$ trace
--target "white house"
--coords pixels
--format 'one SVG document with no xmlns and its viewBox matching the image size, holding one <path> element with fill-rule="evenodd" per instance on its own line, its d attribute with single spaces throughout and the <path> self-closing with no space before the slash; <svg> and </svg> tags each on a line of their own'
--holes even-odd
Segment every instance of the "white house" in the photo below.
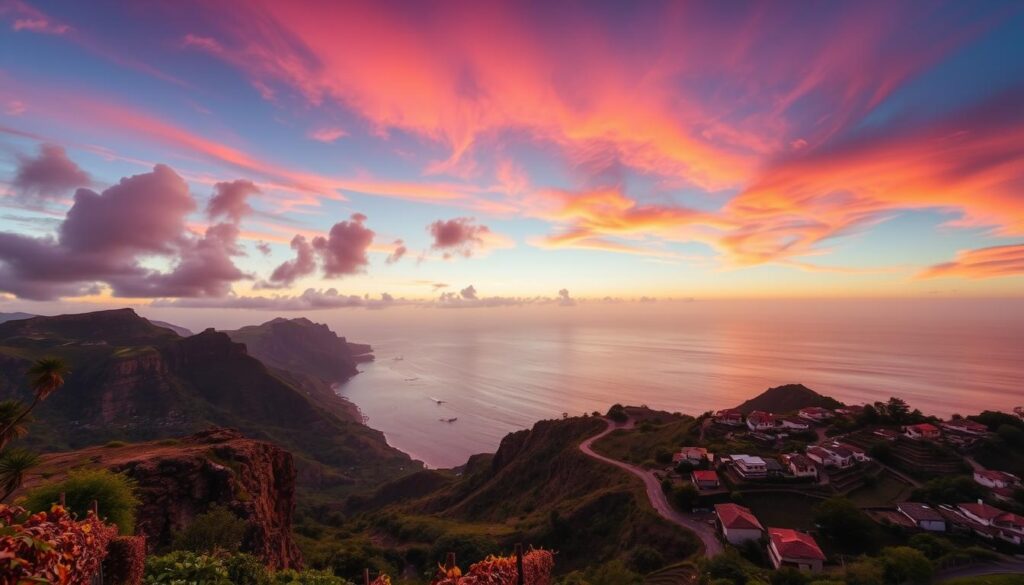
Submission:
<svg viewBox="0 0 1024 585">
<path fill-rule="evenodd" d="M 778 569 L 784 566 L 814 573 L 821 571 L 825 560 L 825 556 L 816 542 L 809 534 L 786 528 L 768 528 L 769 540 L 768 550 L 770 559 L 774 567 Z"/>
<path fill-rule="evenodd" d="M 1001 489 L 1014 487 L 1020 483 L 1020 479 L 1015 475 L 1000 471 L 992 470 L 976 470 L 974 473 L 974 480 L 979 484 L 988 488 Z"/>
<path fill-rule="evenodd" d="M 714 507 L 720 530 L 726 541 L 737 546 L 748 541 L 757 541 L 762 537 L 764 529 L 756 517 L 748 508 L 731 503 L 717 504 Z"/>
<path fill-rule="evenodd" d="M 828 409 L 821 407 L 807 407 L 798 411 L 798 415 L 803 418 L 818 422 L 826 421 L 834 417 L 833 412 Z"/>
<path fill-rule="evenodd" d="M 917 439 L 936 439 L 940 437 L 941 433 L 939 428 L 929 423 L 922 423 L 920 424 L 906 426 L 904 429 L 904 433 L 908 438 Z"/>
<path fill-rule="evenodd" d="M 732 455 L 731 459 L 737 472 L 744 478 L 763 478 L 767 476 L 767 466 L 764 460 L 760 457 L 742 454 Z"/>
<path fill-rule="evenodd" d="M 777 417 L 777 422 L 782 428 L 796 430 L 808 430 L 811 426 L 799 418 L 793 417 Z"/>
<path fill-rule="evenodd" d="M 1024 517 L 987 505 L 979 500 L 977 503 L 968 503 L 958 504 L 957 507 L 964 516 L 982 525 L 991 527 L 996 531 L 996 535 L 1003 540 L 1018 545 L 1024 543 Z"/>
<path fill-rule="evenodd" d="M 682 447 L 673 457 L 673 462 L 677 464 L 685 461 L 695 465 L 707 461 L 711 461 L 712 457 L 706 448 L 693 446 Z"/>
<path fill-rule="evenodd" d="M 731 409 L 724 409 L 716 412 L 713 417 L 713 420 L 717 423 L 730 426 L 742 426 L 744 422 L 743 414 L 737 410 Z"/>
<path fill-rule="evenodd" d="M 977 436 L 983 436 L 988 434 L 988 428 L 984 425 L 968 419 L 952 419 L 948 421 L 944 421 L 940 423 L 942 428 L 949 431 Z"/>
<path fill-rule="evenodd" d="M 716 489 L 720 487 L 720 480 L 717 472 L 710 470 L 694 470 L 691 474 L 691 481 L 699 490 Z"/>
<path fill-rule="evenodd" d="M 775 428 L 777 424 L 775 416 L 772 413 L 760 411 L 755 411 L 747 416 L 746 424 L 751 431 L 760 431 L 771 430 Z"/>
<path fill-rule="evenodd" d="M 945 519 L 939 512 L 927 505 L 922 503 L 908 502 L 902 502 L 897 505 L 898 511 L 912 521 L 919 529 L 936 532 L 945 532 L 947 528 Z"/>
<path fill-rule="evenodd" d="M 833 443 L 834 446 L 841 448 L 843 453 L 850 453 L 855 461 L 860 462 L 865 462 L 870 460 L 870 458 L 865 450 L 859 447 L 845 443 Z"/>
<path fill-rule="evenodd" d="M 813 461 L 801 454 L 796 453 L 786 454 L 781 456 L 781 460 L 787 467 L 792 475 L 796 477 L 809 477 L 818 478 L 818 471 Z"/>
<path fill-rule="evenodd" d="M 817 446 L 807 447 L 806 454 L 808 458 L 822 465 L 829 467 L 846 468 L 853 465 L 854 459 L 853 453 L 841 447 Z"/>
</svg>

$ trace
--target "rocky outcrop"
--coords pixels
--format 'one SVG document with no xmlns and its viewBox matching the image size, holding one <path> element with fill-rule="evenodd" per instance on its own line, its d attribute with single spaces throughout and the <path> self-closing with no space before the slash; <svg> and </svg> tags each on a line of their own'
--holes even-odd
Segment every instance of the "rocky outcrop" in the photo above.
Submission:
<svg viewBox="0 0 1024 585">
<path fill-rule="evenodd" d="M 259 556 L 271 567 L 288 568 L 302 566 L 301 555 L 291 536 L 296 473 L 292 454 L 270 443 L 248 439 L 235 430 L 218 428 L 190 436 L 182 440 L 99 447 L 47 456 L 43 466 L 45 470 L 68 470 L 76 462 L 89 461 L 91 466 L 101 466 L 116 472 L 123 472 L 136 482 L 141 505 L 137 511 L 136 533 L 146 536 L 150 551 L 169 546 L 176 533 L 189 525 L 195 517 L 218 505 L 228 509 L 247 522 L 249 526 L 241 549 Z"/>
<path fill-rule="evenodd" d="M 313 322 L 305 318 L 288 319 L 277 318 L 262 324 L 225 332 L 235 341 L 245 344 L 250 354 L 273 367 L 318 377 L 328 382 L 343 382 L 358 373 L 355 363 L 372 359 L 372 348 L 364 344 L 349 344 L 345 337 L 338 336 L 326 325 Z"/>
</svg>

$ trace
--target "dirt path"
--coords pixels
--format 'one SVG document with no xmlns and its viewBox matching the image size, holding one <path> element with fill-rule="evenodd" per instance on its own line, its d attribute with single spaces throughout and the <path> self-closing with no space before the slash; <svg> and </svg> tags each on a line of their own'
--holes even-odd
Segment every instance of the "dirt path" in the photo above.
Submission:
<svg viewBox="0 0 1024 585">
<path fill-rule="evenodd" d="M 722 553 L 724 548 L 717 538 L 713 527 L 701 521 L 677 511 L 671 506 L 658 480 L 651 472 L 636 466 L 598 454 L 592 450 L 593 443 L 616 429 L 627 429 L 633 427 L 634 421 L 630 420 L 625 423 L 617 424 L 609 420 L 607 428 L 600 433 L 580 443 L 580 450 L 588 456 L 627 471 L 639 477 L 644 483 L 649 500 L 652 506 L 659 515 L 671 522 L 693 532 L 703 543 L 705 557 L 712 557 Z"/>
</svg>

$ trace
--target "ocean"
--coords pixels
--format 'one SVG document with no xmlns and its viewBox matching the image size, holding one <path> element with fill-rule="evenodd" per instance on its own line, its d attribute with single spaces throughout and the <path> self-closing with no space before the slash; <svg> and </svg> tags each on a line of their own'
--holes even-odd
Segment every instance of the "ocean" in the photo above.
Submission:
<svg viewBox="0 0 1024 585">
<path fill-rule="evenodd" d="M 615 402 L 693 414 L 733 406 L 773 386 L 797 382 L 848 403 L 871 402 L 898 395 L 929 415 L 974 414 L 986 408 L 1007 410 L 1024 403 L 1024 300 L 941 299 L 895 300 L 829 300 L 713 301 L 527 306 L 480 309 L 397 308 L 335 311 L 306 315 L 354 341 L 372 343 L 377 359 L 338 391 L 361 409 L 369 425 L 384 432 L 390 444 L 435 468 L 462 465 L 472 453 L 493 452 L 507 433 L 530 427 L 537 420 L 605 410 Z"/>
</svg>

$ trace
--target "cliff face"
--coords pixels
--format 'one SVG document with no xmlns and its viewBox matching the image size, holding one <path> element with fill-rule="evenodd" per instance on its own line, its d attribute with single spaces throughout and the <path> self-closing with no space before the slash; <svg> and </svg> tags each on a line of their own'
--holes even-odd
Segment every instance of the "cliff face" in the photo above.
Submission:
<svg viewBox="0 0 1024 585">
<path fill-rule="evenodd" d="M 25 371 L 33 360 L 46 356 L 62 357 L 71 365 L 65 386 L 32 413 L 38 422 L 26 442 L 29 446 L 46 450 L 74 449 L 115 440 L 142 441 L 182 436 L 212 426 L 236 427 L 250 437 L 272 441 L 296 453 L 301 458 L 303 485 L 343 490 L 356 489 L 361 482 L 373 486 L 420 468 L 402 453 L 388 446 L 382 434 L 364 425 L 355 407 L 334 394 L 329 384 L 302 370 L 296 372 L 270 367 L 247 351 L 246 345 L 232 340 L 226 333 L 209 330 L 184 338 L 125 309 L 54 317 L 40 317 L 0 324 L 0 399 L 11 397 L 28 398 Z M 334 345 L 348 352 L 346 342 L 322 325 L 279 320 L 275 324 L 291 333 L 273 342 L 273 347 L 290 346 L 293 352 L 315 351 L 318 339 L 333 339 Z M 310 358 L 310 363 L 333 368 L 322 348 Z"/>
<path fill-rule="evenodd" d="M 137 516 L 136 533 L 145 535 L 151 551 L 169 545 L 177 532 L 189 525 L 193 519 L 215 505 L 225 507 L 247 522 L 248 526 L 242 549 L 260 556 L 268 565 L 278 568 L 301 567 L 301 555 L 291 536 L 296 474 L 292 455 L 272 444 L 245 438 L 235 430 L 215 429 L 193 435 L 175 443 L 169 442 L 142 443 L 120 447 L 100 447 L 46 456 L 41 469 L 47 473 L 66 471 L 78 462 L 88 461 L 93 465 L 124 473 L 137 482 L 137 493 L 141 501 Z"/>
</svg>

